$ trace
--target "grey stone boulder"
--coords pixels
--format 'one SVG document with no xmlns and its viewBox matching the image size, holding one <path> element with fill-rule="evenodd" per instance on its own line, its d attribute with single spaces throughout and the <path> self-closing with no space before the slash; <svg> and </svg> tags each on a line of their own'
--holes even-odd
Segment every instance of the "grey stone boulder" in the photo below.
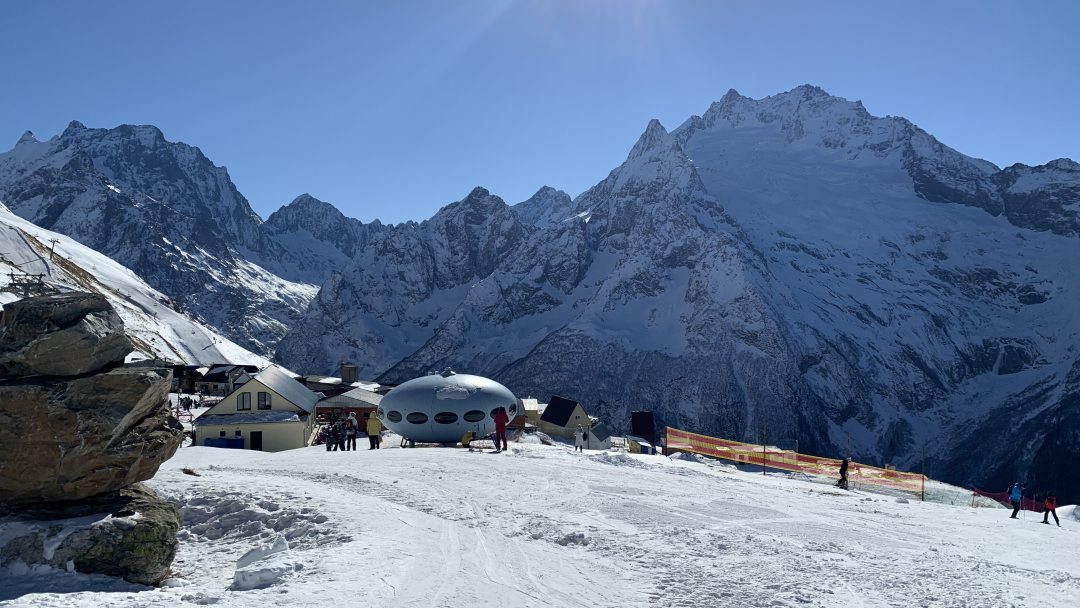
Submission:
<svg viewBox="0 0 1080 608">
<path fill-rule="evenodd" d="M 170 370 L 150 368 L 117 368 L 106 373 L 74 378 L 30 378 L 0 382 L 0 509 L 46 501 L 79 500 L 99 493 L 116 491 L 128 485 L 151 478 L 162 463 L 173 455 L 181 442 L 183 428 L 168 408 L 167 397 L 171 374 Z"/>
<path fill-rule="evenodd" d="M 132 342 L 125 336 L 123 322 L 103 295 L 76 292 L 26 298 L 5 305 L 0 320 L 0 379 L 34 376 L 75 376 L 94 372 L 123 362 L 125 356 L 133 350 Z"/>
<path fill-rule="evenodd" d="M 97 573 L 120 577 L 130 582 L 148 585 L 156 584 L 167 576 L 178 545 L 177 535 L 181 522 L 179 510 L 140 483 L 118 491 L 104 494 L 81 502 L 39 506 L 0 517 L 0 567 L 20 561 L 29 565 L 43 564 L 84 573 Z"/>
</svg>

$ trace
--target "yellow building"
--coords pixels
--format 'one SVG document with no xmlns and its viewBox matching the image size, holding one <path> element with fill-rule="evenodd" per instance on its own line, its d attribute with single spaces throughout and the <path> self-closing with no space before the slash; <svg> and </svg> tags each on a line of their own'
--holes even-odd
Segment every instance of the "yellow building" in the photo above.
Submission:
<svg viewBox="0 0 1080 608">
<path fill-rule="evenodd" d="M 531 425 L 538 428 L 540 427 L 540 413 L 538 400 L 534 398 L 524 398 L 520 400 L 522 404 L 522 408 L 526 417 L 526 422 Z"/>
<path fill-rule="evenodd" d="M 227 395 L 218 403 L 194 420 L 194 445 L 241 448 L 272 452 L 307 446 L 312 430 L 315 405 L 321 395 L 311 391 L 275 366 L 270 366 L 250 380 Z"/>
<path fill-rule="evenodd" d="M 591 419 L 579 403 L 557 396 L 553 396 L 539 417 L 539 430 L 549 436 L 572 439 L 578 425 L 581 425 L 583 429 L 587 429 L 591 424 Z"/>
</svg>

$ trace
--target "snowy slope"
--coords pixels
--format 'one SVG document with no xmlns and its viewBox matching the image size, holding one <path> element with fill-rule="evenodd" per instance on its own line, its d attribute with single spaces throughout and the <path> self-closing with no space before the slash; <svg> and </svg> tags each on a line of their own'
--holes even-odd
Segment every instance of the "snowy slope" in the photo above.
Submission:
<svg viewBox="0 0 1080 608">
<path fill-rule="evenodd" d="M 148 285 L 131 271 L 109 258 L 67 237 L 41 228 L 15 215 L 0 203 L 0 290 L 9 286 L 11 273 L 41 275 L 48 286 L 55 289 L 88 291 L 103 294 L 117 311 L 136 347 L 129 359 L 157 358 L 178 363 L 205 365 L 221 362 L 267 366 L 269 361 L 231 342 L 205 326 L 193 321 L 174 310 L 168 298 Z M 18 299 L 21 295 L 5 291 L 0 291 L 0 304 Z"/>
<path fill-rule="evenodd" d="M 574 453 L 567 447 L 513 444 L 510 453 L 494 454 L 434 448 L 326 453 L 320 446 L 277 454 L 184 447 L 149 484 L 181 506 L 185 520 L 173 576 L 160 591 L 140 588 L 113 579 L 55 572 L 4 572 L 0 598 L 15 606 L 68 608 L 107 605 L 117 608 L 187 605 L 244 606 L 442 606 L 460 608 L 495 606 L 803 606 L 827 608 L 905 606 L 943 607 L 1068 606 L 1080 595 L 1080 558 L 1074 548 L 1080 524 L 1064 506 L 1062 527 L 1042 526 L 1032 513 L 1013 521 L 1005 509 L 972 509 L 834 489 L 826 484 L 737 471 L 727 466 L 680 459 L 609 452 Z M 248 553 L 280 537 L 287 539 L 287 551 Z M 182 474 L 186 466 L 200 476 Z"/>
</svg>

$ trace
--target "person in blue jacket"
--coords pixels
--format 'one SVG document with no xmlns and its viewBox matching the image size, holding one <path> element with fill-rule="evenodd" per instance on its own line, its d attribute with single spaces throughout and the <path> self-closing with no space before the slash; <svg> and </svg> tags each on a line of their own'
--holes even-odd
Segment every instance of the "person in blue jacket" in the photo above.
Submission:
<svg viewBox="0 0 1080 608">
<path fill-rule="evenodd" d="M 1021 508 L 1022 502 L 1023 492 L 1026 486 L 1022 483 L 1018 481 L 1011 486 L 1008 492 L 1010 502 L 1013 507 L 1013 511 L 1011 518 L 1017 518 L 1017 514 Z"/>
</svg>

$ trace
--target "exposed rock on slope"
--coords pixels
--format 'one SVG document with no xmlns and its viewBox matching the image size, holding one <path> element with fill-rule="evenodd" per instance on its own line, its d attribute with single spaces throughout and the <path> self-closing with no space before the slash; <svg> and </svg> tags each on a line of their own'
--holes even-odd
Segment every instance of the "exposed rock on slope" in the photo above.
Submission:
<svg viewBox="0 0 1080 608">
<path fill-rule="evenodd" d="M 171 457 L 179 446 L 183 428 L 171 414 L 166 397 L 170 378 L 169 370 L 117 368 L 130 349 L 118 316 L 99 294 L 74 293 L 30 298 L 6 306 L 0 329 L 0 357 L 8 374 L 0 379 L 0 529 L 0 567 L 17 562 L 65 567 L 71 563 L 79 571 L 121 576 L 130 581 L 149 584 L 164 578 L 176 550 L 179 514 L 176 508 L 158 498 L 152 491 L 132 485 L 152 477 L 162 462 Z M 84 354 L 89 358 L 77 363 L 63 358 L 65 344 L 73 355 Z M 12 378 L 11 372 L 72 374 Z"/>
<path fill-rule="evenodd" d="M 41 301 L 25 300 L 4 306 L 0 328 L 0 379 L 29 376 L 76 376 L 101 369 L 123 359 L 132 349 L 131 343 L 122 331 L 115 331 L 123 323 L 104 297 L 96 294 L 74 293 Z"/>
</svg>

